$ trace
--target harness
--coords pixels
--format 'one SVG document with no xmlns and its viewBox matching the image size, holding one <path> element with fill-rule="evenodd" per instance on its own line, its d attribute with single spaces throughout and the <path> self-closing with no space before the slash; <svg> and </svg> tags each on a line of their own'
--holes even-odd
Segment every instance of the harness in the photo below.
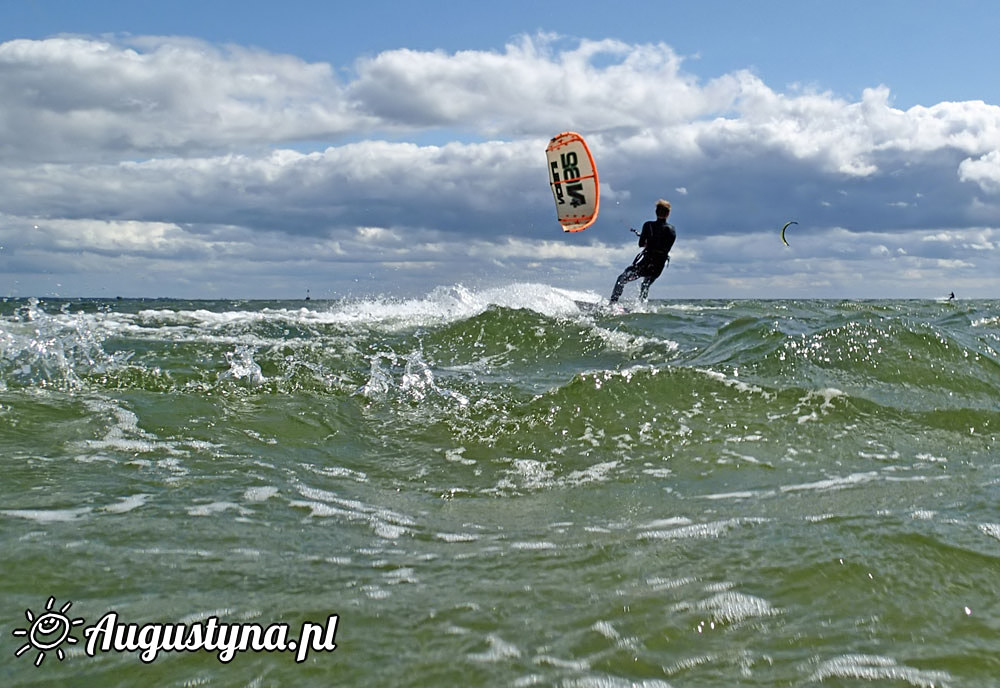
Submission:
<svg viewBox="0 0 1000 688">
<path fill-rule="evenodd" d="M 638 266 L 642 261 L 642 260 L 647 254 L 647 249 L 644 249 L 637 254 L 634 259 L 632 263 L 633 266 Z M 665 257 L 665 261 L 664 266 L 665 268 L 669 267 L 670 261 L 670 257 L 668 252 Z M 648 251 L 649 255 L 652 256 L 663 252 L 655 251 Z"/>
<path fill-rule="evenodd" d="M 652 259 L 657 260 L 661 255 L 663 258 L 664 268 L 668 268 L 670 263 L 669 250 L 665 252 L 661 250 L 655 250 L 651 249 L 647 246 L 642 249 L 634 258 L 632 264 L 633 267 L 637 267 L 642 263 L 644 258 L 648 256 Z M 640 232 L 636 231 L 634 228 L 630 228 L 630 231 L 638 236 L 641 236 Z"/>
</svg>

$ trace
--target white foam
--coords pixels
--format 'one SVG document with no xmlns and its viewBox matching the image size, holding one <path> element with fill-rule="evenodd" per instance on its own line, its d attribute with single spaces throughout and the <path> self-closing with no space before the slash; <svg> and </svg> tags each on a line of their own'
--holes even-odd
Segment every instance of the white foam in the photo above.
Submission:
<svg viewBox="0 0 1000 688">
<path fill-rule="evenodd" d="M 184 456 L 190 453 L 178 447 L 175 443 L 164 441 L 139 427 L 139 418 L 134 412 L 111 401 L 103 400 L 85 399 L 84 403 L 92 413 L 105 419 L 107 429 L 102 438 L 79 441 L 75 444 L 81 448 L 92 451 L 117 452 L 132 455 L 157 453 L 161 452 L 174 456 Z M 84 460 L 82 456 L 77 460 Z"/>
<path fill-rule="evenodd" d="M 257 386 L 268 380 L 263 374 L 260 365 L 252 358 L 255 352 L 254 347 L 246 344 L 238 344 L 233 352 L 226 352 L 225 356 L 230 368 L 220 375 L 220 379 L 226 379 L 245 380 L 250 386 Z"/>
<path fill-rule="evenodd" d="M 490 633 L 486 639 L 490 647 L 483 652 L 470 654 L 468 656 L 472 661 L 495 663 L 503 660 L 517 658 L 521 656 L 521 651 L 514 645 L 504 640 L 500 636 Z"/>
<path fill-rule="evenodd" d="M 951 680 L 951 675 L 944 671 L 922 670 L 898 664 L 893 658 L 874 655 L 849 654 L 837 657 L 823 662 L 810 678 L 810 681 L 823 681 L 829 678 L 856 679 L 871 681 L 883 681 L 904 682 L 919 688 L 934 688 L 944 685 Z"/>
<path fill-rule="evenodd" d="M 232 502 L 218 501 L 188 508 L 187 513 L 192 516 L 209 516 L 231 510 L 235 510 L 245 516 L 248 512 L 241 506 Z"/>
<path fill-rule="evenodd" d="M 389 591 L 376 585 L 367 584 L 361 588 L 367 597 L 378 600 L 383 599 L 387 599 L 390 595 Z"/>
<path fill-rule="evenodd" d="M 650 588 L 655 591 L 672 590 L 696 583 L 698 579 L 691 577 L 684 577 L 676 579 L 672 579 L 659 577 L 652 577 L 645 581 Z"/>
<path fill-rule="evenodd" d="M 26 509 L 0 510 L 0 514 L 7 516 L 26 519 L 42 523 L 63 522 L 74 521 L 91 512 L 90 508 L 83 507 L 75 509 L 53 509 L 49 510 L 41 509 Z"/>
<path fill-rule="evenodd" d="M 597 621 L 591 627 L 591 629 L 608 639 L 613 640 L 618 640 L 621 636 L 611 623 L 606 621 Z"/>
<path fill-rule="evenodd" d="M 552 484 L 555 475 L 554 471 L 549 468 L 547 463 L 531 459 L 515 459 L 513 462 L 513 474 L 520 478 L 526 487 L 535 488 L 548 486 Z"/>
<path fill-rule="evenodd" d="M 838 477 L 807 483 L 793 485 L 781 486 L 780 491 L 785 492 L 817 490 L 817 491 L 842 489 L 873 481 L 878 478 L 878 472 L 873 471 L 864 473 L 856 473 L 843 477 Z"/>
<path fill-rule="evenodd" d="M 691 519 L 684 517 L 673 517 L 665 519 L 658 519 L 648 523 L 643 526 L 646 529 L 655 529 L 673 526 L 679 526 L 688 525 L 694 523 Z"/>
<path fill-rule="evenodd" d="M 987 523 L 985 524 L 980 524 L 979 528 L 981 532 L 998 540 L 1000 540 L 1000 524 Z"/>
<path fill-rule="evenodd" d="M 341 516 L 350 518 L 356 514 L 346 510 L 331 506 L 325 503 L 314 501 L 309 501 L 293 500 L 288 504 L 294 508 L 309 508 L 311 517 L 336 517 Z"/>
<path fill-rule="evenodd" d="M 749 499 L 758 495 L 751 491 L 737 491 L 739 492 L 721 493 L 702 495 L 702 498 L 712 500 L 744 499 Z"/>
<path fill-rule="evenodd" d="M 705 523 L 693 524 L 665 530 L 651 530 L 640 533 L 639 538 L 644 539 L 661 539 L 665 540 L 684 539 L 694 539 L 718 537 L 750 520 L 746 519 L 728 519 L 728 520 Z"/>
<path fill-rule="evenodd" d="M 363 483 L 368 481 L 368 476 L 363 472 L 339 466 L 307 466 L 308 470 L 315 473 L 330 477 L 347 478 Z"/>
<path fill-rule="evenodd" d="M 720 372 L 709 369 L 701 368 L 695 368 L 694 370 L 707 376 L 710 378 L 738 391 L 748 393 L 759 394 L 766 399 L 773 399 L 775 395 L 758 386 L 747 383 L 737 379 L 731 378 Z"/>
<path fill-rule="evenodd" d="M 839 398 L 847 396 L 843 391 L 835 388 L 827 388 L 819 390 L 811 390 L 803 397 L 799 399 L 793 413 L 800 413 L 804 406 L 808 405 L 815 399 L 819 398 L 823 400 L 818 408 L 819 414 L 816 409 L 810 409 L 809 412 L 798 416 L 797 420 L 798 424 L 819 420 L 820 413 L 824 415 L 834 409 L 833 400 Z"/>
<path fill-rule="evenodd" d="M 604 482 L 612 472 L 619 466 L 619 462 L 613 460 L 592 465 L 586 469 L 574 471 L 569 474 L 566 479 L 566 483 L 573 485 L 580 485 L 595 482 Z"/>
<path fill-rule="evenodd" d="M 781 612 L 773 607 L 768 601 L 758 597 L 734 591 L 725 591 L 699 603 L 698 608 L 711 614 L 712 619 L 717 623 L 729 624 L 736 623 L 751 618 L 757 618 L 777 615 Z"/>
<path fill-rule="evenodd" d="M 435 537 L 445 542 L 451 543 L 472 542 L 478 541 L 479 537 L 475 535 L 462 533 L 436 533 Z"/>
<path fill-rule="evenodd" d="M 374 519 L 371 522 L 376 535 L 384 539 L 397 539 L 407 532 L 406 528 Z"/>
<path fill-rule="evenodd" d="M 106 353 L 102 346 L 105 339 L 114 332 L 103 324 L 104 316 L 69 312 L 69 304 L 64 305 L 61 313 L 52 315 L 45 312 L 37 299 L 31 298 L 13 319 L 0 318 L 0 359 L 11 380 L 22 378 L 29 384 L 36 383 L 56 386 L 63 389 L 76 389 L 84 384 L 80 372 L 106 372 L 122 365 L 132 356 L 131 352 Z"/>
<path fill-rule="evenodd" d="M 576 302 L 593 303 L 601 302 L 601 297 L 592 292 L 582 292 L 536 283 L 515 283 L 504 286 L 473 291 L 461 285 L 437 287 L 423 298 L 395 300 L 379 297 L 338 304 L 319 318 L 329 322 L 349 325 L 364 324 L 392 329 L 451 322 L 476 316 L 493 306 L 517 309 L 527 309 L 551 317 L 579 316 L 580 310 Z"/>
<path fill-rule="evenodd" d="M 516 550 L 553 550 L 559 548 L 555 543 L 544 541 L 523 541 L 521 542 L 515 542 L 511 544 L 511 547 Z"/>
<path fill-rule="evenodd" d="M 610 349 L 626 353 L 633 352 L 648 346 L 656 346 L 661 347 L 667 352 L 676 352 L 679 348 L 679 344 L 671 340 L 655 338 L 634 334 L 624 330 L 616 329 L 612 330 L 602 327 L 594 326 L 594 333 L 598 335 Z"/>
<path fill-rule="evenodd" d="M 305 502 L 297 501 L 290 502 L 292 507 L 303 506 L 309 508 L 313 517 L 343 517 L 353 521 L 367 522 L 378 537 L 385 539 L 397 539 L 408 532 L 412 526 L 416 525 L 415 521 L 404 515 L 385 508 L 370 506 L 359 501 L 343 498 L 332 492 L 299 484 L 297 488 L 300 494 L 310 500 Z"/>
<path fill-rule="evenodd" d="M 733 306 L 731 303 L 723 306 L 710 306 L 698 304 L 666 304 L 663 308 L 674 310 L 698 313 L 705 311 L 726 310 L 732 310 Z"/>
<path fill-rule="evenodd" d="M 135 509 L 145 504 L 150 495 L 141 493 L 124 498 L 121 502 L 102 507 L 102 511 L 113 513 L 126 513 Z"/>
<path fill-rule="evenodd" d="M 475 459 L 467 458 L 463 455 L 466 450 L 465 446 L 456 448 L 446 449 L 444 452 L 445 459 L 450 462 L 463 464 L 464 465 L 474 465 L 477 463 Z"/>
<path fill-rule="evenodd" d="M 565 681 L 559 684 L 568 688 L 671 688 L 671 684 L 659 679 L 645 679 L 637 680 L 630 678 L 624 678 L 616 676 L 586 676 Z"/>
<path fill-rule="evenodd" d="M 258 503 L 266 501 L 277 494 L 279 492 L 279 488 L 272 486 L 255 486 L 246 489 L 243 496 L 245 501 Z"/>
<path fill-rule="evenodd" d="M 568 660 L 545 654 L 539 654 L 533 660 L 534 664 L 542 666 L 545 665 L 577 672 L 582 672 L 590 669 L 590 663 L 585 660 Z"/>
</svg>

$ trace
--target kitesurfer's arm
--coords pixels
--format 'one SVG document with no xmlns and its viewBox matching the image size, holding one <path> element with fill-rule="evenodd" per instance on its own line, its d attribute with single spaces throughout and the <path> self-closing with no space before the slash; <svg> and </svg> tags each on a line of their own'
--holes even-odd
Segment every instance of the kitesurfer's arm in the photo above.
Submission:
<svg viewBox="0 0 1000 688">
<path fill-rule="evenodd" d="M 639 237 L 638 244 L 641 247 L 645 247 L 647 244 L 651 236 L 650 222 L 646 222 L 643 226 L 641 233 Z"/>
</svg>

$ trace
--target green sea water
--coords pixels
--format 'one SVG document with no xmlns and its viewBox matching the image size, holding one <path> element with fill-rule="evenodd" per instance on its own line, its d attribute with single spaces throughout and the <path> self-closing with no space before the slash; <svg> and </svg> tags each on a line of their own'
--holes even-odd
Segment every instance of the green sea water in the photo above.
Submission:
<svg viewBox="0 0 1000 688">
<path fill-rule="evenodd" d="M 536 283 L 485 290 L 443 287 L 421 298 L 336 301 L 5 300 L 0 313 L 0 686 L 160 686 L 992 686 L 1000 682 L 1000 301 L 652 301 L 621 315 L 594 304 L 600 297 Z M 337 616 L 335 645 L 297 662 L 295 651 L 242 651 L 223 663 L 217 651 L 164 652 L 145 663 L 137 650 L 88 651 L 86 630 L 113 611 L 122 624 L 286 624 L 293 630 Z M 47 610 L 75 623 L 57 648 L 31 633 Z"/>
</svg>

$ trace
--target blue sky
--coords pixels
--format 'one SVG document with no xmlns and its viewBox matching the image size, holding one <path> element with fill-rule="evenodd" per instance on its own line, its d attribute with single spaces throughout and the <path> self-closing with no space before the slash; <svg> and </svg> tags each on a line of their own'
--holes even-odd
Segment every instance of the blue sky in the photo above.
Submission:
<svg viewBox="0 0 1000 688">
<path fill-rule="evenodd" d="M 423 293 L 441 285 L 532 281 L 604 294 L 637 250 L 627 229 L 649 218 L 656 197 L 671 198 L 679 237 L 671 268 L 652 289 L 652 298 L 829 297 L 994 297 L 1000 284 L 996 247 L 1000 232 L 1000 84 L 992 72 L 1000 60 L 1000 6 L 990 2 L 853 1 L 485 3 L 461 2 L 88 2 L 7 0 L 0 9 L 0 291 L 9 296 L 108 296 L 112 294 L 265 298 Z M 556 224 L 542 159 L 546 138 L 563 130 L 581 131 L 591 143 L 603 183 L 599 223 L 579 235 L 563 235 Z M 787 219 L 798 220 L 788 248 L 776 232 Z"/>
</svg>

